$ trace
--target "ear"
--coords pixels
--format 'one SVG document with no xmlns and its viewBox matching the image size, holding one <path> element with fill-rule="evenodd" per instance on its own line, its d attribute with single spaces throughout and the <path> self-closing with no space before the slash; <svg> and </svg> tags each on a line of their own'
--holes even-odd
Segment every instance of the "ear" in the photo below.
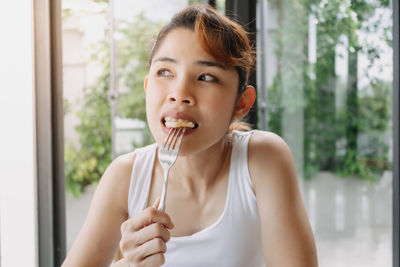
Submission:
<svg viewBox="0 0 400 267">
<path fill-rule="evenodd" d="M 144 80 L 144 91 L 147 91 L 148 81 L 149 78 L 147 74 Z"/>
<path fill-rule="evenodd" d="M 247 86 L 237 102 L 233 118 L 238 119 L 244 117 L 249 111 L 255 102 L 256 96 L 255 88 L 252 86 Z"/>
</svg>

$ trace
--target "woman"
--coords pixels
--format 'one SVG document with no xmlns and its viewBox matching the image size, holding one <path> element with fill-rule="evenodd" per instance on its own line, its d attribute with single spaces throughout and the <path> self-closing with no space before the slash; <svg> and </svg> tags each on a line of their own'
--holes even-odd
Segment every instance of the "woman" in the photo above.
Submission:
<svg viewBox="0 0 400 267">
<path fill-rule="evenodd" d="M 255 100 L 255 89 L 246 83 L 254 60 L 252 50 L 245 31 L 237 24 L 210 8 L 199 6 L 190 6 L 177 14 L 159 33 L 151 55 L 149 72 L 144 81 L 144 89 L 146 93 L 146 110 L 149 127 L 157 143 L 162 143 L 169 131 L 164 122 L 179 119 L 193 123 L 196 127 L 187 130 L 180 147 L 179 156 L 169 175 L 166 212 L 157 210 L 162 185 L 163 171 L 157 159 L 157 144 L 152 145 L 119 157 L 112 162 L 104 174 L 97 189 L 86 221 L 63 266 L 108 266 L 119 249 L 120 257 L 110 266 L 218 266 L 317 266 L 315 243 L 299 191 L 293 158 L 287 145 L 281 138 L 270 132 L 236 130 L 247 130 L 247 125 L 235 122 L 247 114 Z"/>
</svg>

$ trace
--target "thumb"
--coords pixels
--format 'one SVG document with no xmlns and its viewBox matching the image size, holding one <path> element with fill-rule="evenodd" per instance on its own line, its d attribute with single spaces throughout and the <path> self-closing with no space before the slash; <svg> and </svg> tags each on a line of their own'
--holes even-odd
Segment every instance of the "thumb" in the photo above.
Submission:
<svg viewBox="0 0 400 267">
<path fill-rule="evenodd" d="M 152 207 L 156 209 L 158 209 L 158 207 L 160 203 L 160 197 L 157 197 L 156 201 L 153 203 Z"/>
</svg>

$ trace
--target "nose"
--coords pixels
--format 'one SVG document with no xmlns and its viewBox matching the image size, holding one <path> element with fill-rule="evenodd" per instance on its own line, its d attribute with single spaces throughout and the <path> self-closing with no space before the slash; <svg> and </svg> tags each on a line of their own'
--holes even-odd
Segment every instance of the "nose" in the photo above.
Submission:
<svg viewBox="0 0 400 267">
<path fill-rule="evenodd" d="M 189 83 L 185 82 L 186 81 L 182 81 L 178 83 L 177 83 L 171 91 L 168 96 L 168 101 L 169 103 L 182 104 L 190 106 L 193 106 L 195 103 L 195 98 L 191 92 Z"/>
<path fill-rule="evenodd" d="M 183 104 L 192 106 L 194 104 L 194 100 L 193 98 L 189 96 L 185 97 L 177 96 L 176 95 L 172 96 L 170 94 L 168 101 L 171 103 L 181 103 Z"/>
</svg>

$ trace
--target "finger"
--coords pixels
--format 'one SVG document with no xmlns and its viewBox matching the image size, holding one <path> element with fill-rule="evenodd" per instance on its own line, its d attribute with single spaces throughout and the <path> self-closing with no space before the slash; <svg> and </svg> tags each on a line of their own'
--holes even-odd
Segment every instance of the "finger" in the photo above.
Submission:
<svg viewBox="0 0 400 267">
<path fill-rule="evenodd" d="M 155 254 L 161 253 L 165 253 L 167 248 L 166 247 L 166 243 L 160 238 L 155 238 L 145 243 L 138 248 L 138 255 L 141 255 L 141 259 L 143 260 L 148 257 Z"/>
<path fill-rule="evenodd" d="M 142 244 L 151 240 L 155 238 L 161 238 L 164 242 L 168 242 L 170 239 L 170 233 L 162 224 L 158 223 L 154 223 L 134 233 L 135 236 L 133 237 L 138 245 L 142 245 Z"/>
<path fill-rule="evenodd" d="M 145 260 L 147 258 L 153 255 L 161 253 L 162 254 L 166 252 L 166 245 L 164 241 L 159 238 L 155 238 L 147 242 L 140 246 L 133 249 L 127 250 L 124 254 L 123 252 L 124 259 L 125 259 L 132 262 L 141 262 Z M 145 266 L 149 266 L 147 265 L 142 265 Z"/>
<path fill-rule="evenodd" d="M 164 242 L 168 242 L 170 238 L 170 232 L 162 225 L 158 223 L 154 223 L 136 232 L 132 232 L 128 233 L 122 237 L 120 243 L 120 247 L 121 251 L 128 252 L 126 251 L 132 250 L 156 238 L 161 238 Z"/>
<path fill-rule="evenodd" d="M 156 253 L 158 254 L 154 254 L 147 257 L 142 261 L 144 267 L 145 266 L 162 266 L 165 262 L 165 257 L 163 253 Z"/>
<path fill-rule="evenodd" d="M 163 225 L 168 229 L 172 229 L 174 226 L 168 214 L 163 211 L 160 211 L 155 208 L 151 207 L 149 207 L 133 217 L 124 222 L 121 226 L 121 232 L 123 236 L 124 232 L 137 231 L 153 223 L 157 222 Z"/>
</svg>

